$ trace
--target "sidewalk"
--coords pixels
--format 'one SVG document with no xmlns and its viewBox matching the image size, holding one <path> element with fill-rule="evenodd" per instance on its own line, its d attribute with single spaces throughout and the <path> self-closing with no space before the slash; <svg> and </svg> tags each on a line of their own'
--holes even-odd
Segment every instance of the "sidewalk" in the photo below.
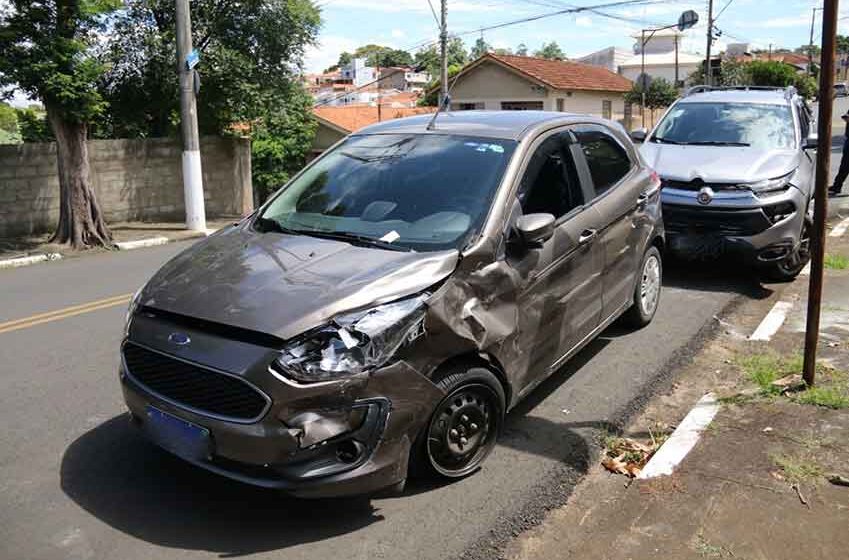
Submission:
<svg viewBox="0 0 849 560">
<path fill-rule="evenodd" d="M 170 242 L 202 237 L 208 233 L 187 230 L 183 223 L 122 222 L 108 225 L 113 235 L 113 241 L 117 243 L 164 237 Z M 40 235 L 15 238 L 0 238 L 0 260 L 22 257 L 38 254 L 59 254 L 65 257 L 77 256 L 105 250 L 106 249 L 94 249 L 82 251 L 72 251 L 66 245 L 54 244 L 49 243 L 50 233 Z M 211 232 L 238 221 L 238 217 L 207 220 L 207 227 Z"/>
<path fill-rule="evenodd" d="M 745 301 L 731 316 L 718 318 L 723 330 L 676 377 L 676 386 L 654 399 L 624 435 L 644 443 L 666 437 L 705 393 L 714 391 L 721 403 L 720 411 L 672 475 L 639 481 L 608 472 L 597 463 L 561 510 L 554 510 L 543 525 L 516 540 L 505 554 L 512 560 L 543 560 L 567 558 L 624 560 L 653 558 L 676 559 L 733 558 L 757 559 L 846 558 L 849 547 L 849 487 L 830 483 L 829 477 L 837 475 L 849 480 L 849 233 L 828 239 L 818 378 L 815 389 L 783 394 L 772 382 L 801 369 L 808 277 L 801 277 L 790 285 L 765 285 L 764 298 Z M 778 302 L 778 309 L 789 309 L 778 331 L 767 340 L 749 340 Z"/>
</svg>

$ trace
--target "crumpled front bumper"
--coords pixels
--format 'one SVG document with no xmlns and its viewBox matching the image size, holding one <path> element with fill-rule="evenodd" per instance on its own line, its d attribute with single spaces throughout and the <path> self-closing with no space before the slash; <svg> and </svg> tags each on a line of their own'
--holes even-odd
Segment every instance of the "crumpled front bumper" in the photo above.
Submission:
<svg viewBox="0 0 849 560">
<path fill-rule="evenodd" d="M 772 196 L 760 198 L 750 192 L 736 193 L 716 193 L 714 200 L 708 205 L 698 204 L 696 192 L 665 188 L 661 195 L 668 250 L 680 257 L 695 260 L 732 256 L 746 264 L 755 266 L 768 264 L 785 258 L 795 250 L 800 242 L 800 236 L 807 209 L 807 201 L 803 193 L 791 186 L 785 192 Z M 769 219 L 768 210 L 787 203 L 792 204 L 795 209 L 792 214 L 774 223 Z"/>
<path fill-rule="evenodd" d="M 130 411 L 131 421 L 146 433 L 150 406 L 209 431 L 209 453 L 204 457 L 177 454 L 195 465 L 239 481 L 263 487 L 281 489 L 298 496 L 315 497 L 367 494 L 405 481 L 410 447 L 442 395 L 442 391 L 404 361 L 398 361 L 376 371 L 338 381 L 308 385 L 295 384 L 270 368 L 277 352 L 267 347 L 140 315 L 133 318 L 126 344 L 131 343 L 205 369 L 241 379 L 267 396 L 269 403 L 261 418 L 248 420 L 219 417 L 175 401 L 153 390 L 134 375 L 123 358 L 120 374 L 125 401 Z M 177 346 L 169 342 L 169 335 L 177 330 L 191 339 L 190 345 Z"/>
</svg>

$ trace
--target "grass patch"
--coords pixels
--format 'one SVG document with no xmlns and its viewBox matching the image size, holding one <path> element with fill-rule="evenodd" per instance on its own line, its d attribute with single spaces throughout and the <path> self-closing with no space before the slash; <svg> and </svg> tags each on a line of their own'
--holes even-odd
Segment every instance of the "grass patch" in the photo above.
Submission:
<svg viewBox="0 0 849 560">
<path fill-rule="evenodd" d="M 771 457 L 774 464 L 781 469 L 782 473 L 787 481 L 792 484 L 808 481 L 823 476 L 823 470 L 818 464 L 811 460 L 803 457 L 783 454 L 776 454 Z"/>
<path fill-rule="evenodd" d="M 840 270 L 844 270 L 849 268 L 849 258 L 843 255 L 835 254 L 827 254 L 824 258 L 824 267 L 827 269 Z"/>
<path fill-rule="evenodd" d="M 721 546 L 715 545 L 706 540 L 703 534 L 700 531 L 696 538 L 695 551 L 703 558 L 717 559 L 726 558 L 733 558 L 734 556 L 733 552 L 725 547 Z"/>
<path fill-rule="evenodd" d="M 849 392 L 845 387 L 825 386 L 815 386 L 794 396 L 793 400 L 801 404 L 814 405 L 834 409 L 840 409 L 849 408 Z"/>
<path fill-rule="evenodd" d="M 758 385 L 763 393 L 770 394 L 778 394 L 781 390 L 772 386 L 772 382 L 789 374 L 800 373 L 802 369 L 803 359 L 802 355 L 793 355 L 785 358 L 774 353 L 766 353 L 762 354 L 750 354 L 739 359 L 738 364 L 748 379 Z"/>
</svg>

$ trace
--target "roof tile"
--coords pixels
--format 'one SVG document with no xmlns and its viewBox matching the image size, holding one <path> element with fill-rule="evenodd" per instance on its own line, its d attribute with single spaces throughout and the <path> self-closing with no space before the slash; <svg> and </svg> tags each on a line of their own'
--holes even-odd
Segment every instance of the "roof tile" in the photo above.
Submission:
<svg viewBox="0 0 849 560">
<path fill-rule="evenodd" d="M 604 68 L 576 62 L 569 60 L 555 60 L 533 57 L 488 53 L 482 57 L 497 61 L 554 89 L 565 90 L 586 90 L 597 91 L 626 92 L 632 90 L 633 82 L 622 76 Z"/>
</svg>

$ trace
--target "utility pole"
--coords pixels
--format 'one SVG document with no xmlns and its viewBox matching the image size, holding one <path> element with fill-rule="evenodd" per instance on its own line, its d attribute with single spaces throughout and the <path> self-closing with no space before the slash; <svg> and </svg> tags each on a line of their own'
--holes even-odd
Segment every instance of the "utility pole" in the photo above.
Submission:
<svg viewBox="0 0 849 560">
<path fill-rule="evenodd" d="M 706 54 L 705 79 L 705 85 L 710 86 L 712 81 L 711 70 L 711 51 L 713 39 L 713 0 L 709 0 L 708 5 L 707 37 Z"/>
<path fill-rule="evenodd" d="M 827 188 L 829 183 L 833 105 L 832 96 L 834 81 L 835 48 L 837 24 L 838 0 L 824 0 L 824 9 L 822 27 L 822 51 L 819 81 L 820 92 L 825 92 L 820 97 L 818 120 L 818 145 L 814 193 L 814 221 L 811 236 L 811 269 L 809 285 L 803 372 L 803 378 L 808 386 L 813 386 L 815 378 L 817 346 L 819 335 L 820 315 L 823 281 L 823 272 L 827 207 Z"/>
<path fill-rule="evenodd" d="M 377 110 L 378 122 L 381 122 L 382 118 L 381 107 L 381 98 L 380 81 L 381 81 L 379 60 L 376 65 L 377 79 Z"/>
<path fill-rule="evenodd" d="M 639 80 L 640 81 L 641 101 L 641 127 L 646 129 L 646 117 L 645 115 L 646 95 L 647 81 L 645 71 L 645 48 L 646 44 L 645 33 L 645 28 L 641 32 L 641 72 Z"/>
<path fill-rule="evenodd" d="M 679 36 L 676 34 L 674 38 L 674 57 L 675 55 L 674 61 L 675 67 L 674 71 L 675 87 L 677 91 L 679 84 L 679 51 L 678 44 Z"/>
<path fill-rule="evenodd" d="M 441 61 L 441 74 L 440 78 L 441 86 L 441 93 L 439 103 L 440 107 L 448 95 L 448 53 L 447 10 L 447 0 L 441 0 L 441 20 L 440 39 Z"/>
<path fill-rule="evenodd" d="M 809 49 L 808 56 L 808 69 L 807 73 L 809 76 L 812 74 L 813 66 L 813 57 L 814 37 L 815 17 L 818 10 L 824 9 L 815 7 L 812 10 L 812 15 L 810 31 Z"/>
<path fill-rule="evenodd" d="M 181 128 L 183 144 L 182 167 L 186 221 L 187 228 L 196 231 L 206 231 L 206 222 L 197 118 L 197 111 L 194 82 L 195 78 L 194 66 L 197 62 L 197 55 L 192 48 L 191 22 L 188 0 L 176 0 L 176 24 L 177 54 L 180 89 Z"/>
</svg>

